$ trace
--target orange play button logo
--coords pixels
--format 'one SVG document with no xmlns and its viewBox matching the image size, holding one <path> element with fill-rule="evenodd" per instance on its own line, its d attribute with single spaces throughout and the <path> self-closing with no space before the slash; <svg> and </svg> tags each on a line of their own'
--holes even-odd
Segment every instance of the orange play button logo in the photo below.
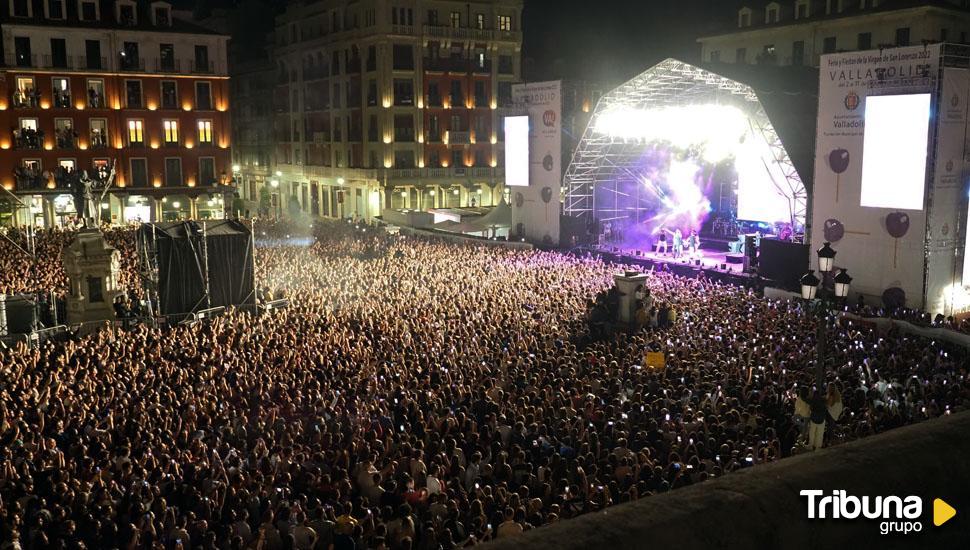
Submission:
<svg viewBox="0 0 970 550">
<path fill-rule="evenodd" d="M 936 498 L 933 503 L 933 521 L 935 526 L 939 527 L 951 519 L 956 515 L 956 510 L 942 499 Z"/>
</svg>

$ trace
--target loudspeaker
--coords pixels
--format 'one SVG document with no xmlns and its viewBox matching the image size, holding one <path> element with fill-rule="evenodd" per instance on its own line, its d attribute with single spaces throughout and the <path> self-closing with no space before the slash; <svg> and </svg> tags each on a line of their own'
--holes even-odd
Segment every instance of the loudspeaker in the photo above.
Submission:
<svg viewBox="0 0 970 550">
<path fill-rule="evenodd" d="M 745 256 L 753 260 L 757 258 L 758 250 L 756 244 L 756 240 L 757 240 L 755 235 L 745 235 Z"/>
<path fill-rule="evenodd" d="M 22 294 L 20 295 L 0 295 L 0 336 L 11 334 L 31 334 L 36 317 L 35 301 L 31 295 Z"/>
<path fill-rule="evenodd" d="M 720 265 L 720 269 L 726 271 L 727 269 L 727 264 L 725 263 L 721 263 Z"/>
<path fill-rule="evenodd" d="M 640 251 L 639 249 L 635 251 L 635 255 L 638 257 L 642 257 L 643 254 L 641 250 Z"/>
<path fill-rule="evenodd" d="M 699 266 L 701 265 L 701 261 L 699 259 L 695 259 L 695 266 Z"/>
</svg>

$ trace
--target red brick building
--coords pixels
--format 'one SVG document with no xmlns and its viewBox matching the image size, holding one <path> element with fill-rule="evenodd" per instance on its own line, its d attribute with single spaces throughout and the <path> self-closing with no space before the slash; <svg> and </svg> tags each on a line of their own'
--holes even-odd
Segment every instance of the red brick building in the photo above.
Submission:
<svg viewBox="0 0 970 550">
<path fill-rule="evenodd" d="M 127 0 L 102 1 L 84 0 L 10 0 L 0 6 L 3 56 L 0 84 L 0 183 L 8 193 L 0 191 L 0 222 L 51 227 L 65 223 L 75 216 L 73 196 L 85 171 L 92 179 L 106 181 L 112 163 L 116 170 L 114 184 L 102 202 L 102 219 L 115 222 L 185 218 L 221 218 L 232 201 L 227 38 L 177 18 L 168 2 L 137 3 Z"/>
</svg>

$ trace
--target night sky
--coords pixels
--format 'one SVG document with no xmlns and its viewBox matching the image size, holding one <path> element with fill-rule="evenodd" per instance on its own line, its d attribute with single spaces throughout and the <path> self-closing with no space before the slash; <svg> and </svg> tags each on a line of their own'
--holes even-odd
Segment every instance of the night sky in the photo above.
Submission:
<svg viewBox="0 0 970 550">
<path fill-rule="evenodd" d="M 697 36 L 730 26 L 735 16 L 739 0 L 525 0 L 524 16 L 523 77 L 528 80 L 557 79 L 563 78 L 588 80 L 611 84 L 622 82 L 667 57 L 677 57 L 687 61 L 696 60 L 699 50 L 696 40 Z M 198 14 L 218 7 L 232 10 L 230 17 L 243 32 L 233 32 L 235 41 L 255 41 L 260 33 L 272 31 L 272 12 L 282 10 L 287 0 L 175 0 L 177 6 L 194 10 Z"/>
<path fill-rule="evenodd" d="M 690 62 L 699 55 L 699 47 L 696 43 L 697 36 L 730 26 L 736 14 L 737 2 L 724 0 L 525 0 L 523 59 L 527 61 L 525 78 L 531 80 L 550 78 L 575 78 L 612 83 L 624 81 L 667 57 L 676 57 Z"/>
</svg>

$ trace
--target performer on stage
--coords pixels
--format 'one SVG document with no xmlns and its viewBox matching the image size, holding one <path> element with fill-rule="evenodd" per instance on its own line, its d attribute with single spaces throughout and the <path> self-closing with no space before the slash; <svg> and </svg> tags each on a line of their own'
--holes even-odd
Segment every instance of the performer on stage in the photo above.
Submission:
<svg viewBox="0 0 970 550">
<path fill-rule="evenodd" d="M 660 256 L 662 248 L 662 253 L 665 257 L 668 252 L 667 234 L 668 230 L 664 227 L 660 227 L 659 239 L 657 243 L 656 253 Z"/>
<path fill-rule="evenodd" d="M 683 254 L 684 248 L 683 235 L 680 228 L 677 228 L 673 233 L 673 251 L 675 259 L 679 259 Z"/>
<path fill-rule="evenodd" d="M 692 230 L 688 238 L 688 245 L 691 252 L 691 256 L 695 258 L 698 257 L 698 253 L 700 245 L 699 235 L 696 230 Z"/>
</svg>

